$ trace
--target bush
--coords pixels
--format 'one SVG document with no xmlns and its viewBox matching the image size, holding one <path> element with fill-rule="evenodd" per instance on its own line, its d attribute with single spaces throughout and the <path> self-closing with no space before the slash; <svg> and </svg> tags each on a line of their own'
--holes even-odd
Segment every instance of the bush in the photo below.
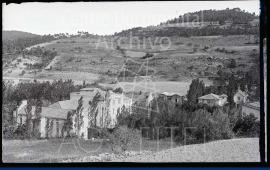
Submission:
<svg viewBox="0 0 270 170">
<path fill-rule="evenodd" d="M 123 93 L 123 89 L 120 87 L 117 88 L 112 91 L 115 93 L 121 93 L 119 94 Z"/>
<path fill-rule="evenodd" d="M 127 150 L 129 146 L 132 146 L 139 143 L 140 138 L 140 134 L 139 134 L 138 130 L 130 129 L 126 127 L 128 126 L 120 126 L 116 128 L 115 128 L 112 133 L 111 132 L 110 139 L 113 152 L 120 153 Z"/>
<path fill-rule="evenodd" d="M 25 70 L 22 70 L 21 74 L 20 72 L 20 76 L 22 76 L 26 73 Z"/>
<path fill-rule="evenodd" d="M 153 54 L 147 53 L 142 57 L 140 58 L 144 59 L 153 57 Z"/>
<path fill-rule="evenodd" d="M 2 130 L 3 136 L 3 138 L 6 139 L 10 139 L 14 137 L 15 128 L 12 126 L 4 125 L 3 128 L 3 132 Z"/>
<path fill-rule="evenodd" d="M 242 118 L 238 119 L 233 129 L 234 133 L 235 131 L 236 136 L 243 137 L 258 137 L 260 132 L 260 122 L 256 120 L 257 118 L 252 114 L 250 115 L 245 116 Z"/>
</svg>

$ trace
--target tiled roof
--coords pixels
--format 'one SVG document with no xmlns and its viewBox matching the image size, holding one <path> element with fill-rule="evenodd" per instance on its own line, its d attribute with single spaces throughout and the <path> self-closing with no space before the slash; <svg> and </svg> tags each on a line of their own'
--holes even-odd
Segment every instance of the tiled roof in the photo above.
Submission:
<svg viewBox="0 0 270 170">
<path fill-rule="evenodd" d="M 212 100 L 217 100 L 221 99 L 220 96 L 212 93 L 205 95 L 198 98 L 199 99 Z"/>
<path fill-rule="evenodd" d="M 52 118 L 62 119 L 66 119 L 67 117 L 68 112 L 72 110 L 63 109 L 59 109 L 47 107 L 42 107 L 41 117 Z"/>
<path fill-rule="evenodd" d="M 181 94 L 176 92 L 168 93 L 170 92 L 162 92 L 161 94 L 168 96 L 171 96 L 176 95 L 181 96 Z"/>
<path fill-rule="evenodd" d="M 88 87 L 90 88 L 83 88 L 79 90 L 81 91 L 93 91 L 97 89 L 98 88 L 94 88 Z"/>
<path fill-rule="evenodd" d="M 61 107 L 61 109 L 66 109 L 75 110 L 77 108 L 78 102 L 77 100 L 67 100 L 63 101 L 59 101 L 59 103 Z"/>
<path fill-rule="evenodd" d="M 78 104 L 78 100 L 65 100 L 63 101 L 59 101 L 47 107 L 50 107 L 48 108 L 59 109 L 65 109 L 74 110 L 76 109 Z"/>
<path fill-rule="evenodd" d="M 219 95 L 222 97 L 229 97 L 225 94 L 221 94 L 223 95 Z"/>
</svg>

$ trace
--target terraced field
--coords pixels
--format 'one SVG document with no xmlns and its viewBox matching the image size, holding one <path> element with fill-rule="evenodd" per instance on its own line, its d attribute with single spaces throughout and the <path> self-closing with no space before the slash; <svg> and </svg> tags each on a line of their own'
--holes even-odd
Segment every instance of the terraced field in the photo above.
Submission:
<svg viewBox="0 0 270 170">
<path fill-rule="evenodd" d="M 145 76 L 144 70 L 140 70 L 143 65 L 152 71 L 146 76 L 152 76 L 157 81 L 176 81 L 187 82 L 194 78 L 199 77 L 215 75 L 219 67 L 225 67 L 229 63 L 230 59 L 235 59 L 237 64 L 235 71 L 248 69 L 252 63 L 250 56 L 252 53 L 258 56 L 259 44 L 252 44 L 254 37 L 242 35 L 240 36 L 211 36 L 191 37 L 187 38 L 181 37 L 171 37 L 166 41 L 161 41 L 162 36 L 155 39 L 148 39 L 138 42 L 129 41 L 128 37 L 122 37 L 120 45 L 114 37 L 70 38 L 51 42 L 45 44 L 41 44 L 45 49 L 56 50 L 58 54 L 57 59 L 51 63 L 52 69 L 36 73 L 31 76 L 31 71 L 24 75 L 10 75 L 4 69 L 5 76 L 46 78 L 61 79 L 70 78 L 74 80 L 86 80 L 90 82 L 94 82 L 98 79 L 103 79 L 103 83 L 110 83 L 122 73 L 123 69 L 134 73 L 138 76 Z M 134 81 L 135 79 L 125 74 L 126 79 L 122 77 L 121 81 Z M 141 58 L 150 52 L 153 56 L 145 59 Z M 115 48 L 119 45 L 120 49 Z M 78 76 L 79 74 L 84 76 Z"/>
</svg>

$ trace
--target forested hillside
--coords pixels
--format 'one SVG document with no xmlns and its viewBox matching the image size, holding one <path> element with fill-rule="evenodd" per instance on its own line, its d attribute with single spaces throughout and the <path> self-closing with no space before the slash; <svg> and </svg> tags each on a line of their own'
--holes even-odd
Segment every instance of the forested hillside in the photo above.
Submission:
<svg viewBox="0 0 270 170">
<path fill-rule="evenodd" d="M 2 31 L 2 39 L 3 41 L 10 40 L 14 40 L 22 38 L 27 38 L 38 37 L 39 35 L 26 32 L 20 31 Z"/>
<path fill-rule="evenodd" d="M 41 43 L 47 42 L 51 41 L 55 39 L 52 35 L 44 35 L 42 36 L 30 33 L 18 31 L 2 31 L 2 36 L 3 34 L 2 41 L 2 52 L 3 54 L 8 53 L 14 53 L 19 52 L 26 48 L 27 47 Z"/>
<path fill-rule="evenodd" d="M 171 20 L 166 21 L 156 26 L 141 28 L 143 27 L 137 27 L 122 31 L 118 33 L 115 33 L 115 35 L 120 36 L 131 36 L 129 35 L 136 36 L 148 37 L 155 36 L 180 36 L 184 37 L 197 36 L 225 35 L 243 35 L 247 34 L 258 35 L 259 31 L 259 25 L 252 25 L 249 23 L 255 19 L 259 19 L 260 18 L 253 13 L 253 14 L 243 11 L 238 8 L 233 9 L 217 10 L 207 10 L 190 13 L 185 14 Z M 199 26 L 201 27 L 191 25 L 193 24 L 197 26 L 200 21 L 203 24 L 207 22 L 216 22 L 216 25 L 205 25 Z M 180 23 L 191 23 L 190 26 L 184 26 L 176 25 Z M 225 23 L 230 21 L 230 24 Z"/>
<path fill-rule="evenodd" d="M 200 21 L 208 22 L 215 21 L 219 21 L 220 24 L 224 24 L 226 22 L 224 21 L 230 20 L 234 23 L 237 24 L 246 23 L 251 20 L 258 18 L 259 17 L 255 15 L 255 13 L 252 14 L 238 8 L 230 9 L 226 8 L 228 9 L 222 10 L 207 10 L 199 11 L 191 13 L 186 13 L 188 14 L 181 15 L 177 18 L 175 18 L 164 23 L 173 23 L 190 22 L 195 21 L 193 20 Z"/>
</svg>

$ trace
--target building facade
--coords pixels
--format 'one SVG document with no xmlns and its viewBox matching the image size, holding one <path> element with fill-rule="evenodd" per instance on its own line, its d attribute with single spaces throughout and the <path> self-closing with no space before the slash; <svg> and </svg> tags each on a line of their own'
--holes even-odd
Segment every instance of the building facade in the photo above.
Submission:
<svg viewBox="0 0 270 170">
<path fill-rule="evenodd" d="M 111 91 L 105 91 L 95 88 L 86 88 L 88 89 L 83 89 L 79 92 L 74 92 L 70 94 L 70 100 L 59 101 L 50 105 L 46 107 L 41 107 L 41 111 L 37 116 L 35 111 L 36 107 L 32 106 L 31 112 L 31 116 L 27 115 L 26 109 L 27 105 L 27 101 L 23 101 L 14 114 L 16 118 L 17 126 L 22 125 L 26 123 L 27 118 L 29 118 L 32 127 L 31 131 L 36 133 L 38 137 L 45 138 L 52 138 L 63 137 L 69 134 L 73 134 L 85 139 L 89 139 L 89 129 L 94 127 L 95 128 L 114 128 L 117 123 L 117 117 L 121 112 L 124 107 L 130 114 L 132 110 L 132 99 L 127 97 L 122 93 L 115 93 Z M 70 131 L 65 128 L 65 124 L 68 120 L 68 114 L 70 114 L 70 119 L 72 123 L 72 127 Z"/>
<path fill-rule="evenodd" d="M 198 103 L 210 105 L 208 106 L 224 106 L 227 102 L 227 96 L 226 94 L 218 95 L 211 93 L 206 95 L 205 95 L 198 98 Z"/>
<path fill-rule="evenodd" d="M 241 90 L 240 89 L 239 87 L 236 93 L 235 92 L 233 99 L 235 104 L 237 105 L 246 103 L 248 99 L 248 94 L 245 92 Z"/>
</svg>

